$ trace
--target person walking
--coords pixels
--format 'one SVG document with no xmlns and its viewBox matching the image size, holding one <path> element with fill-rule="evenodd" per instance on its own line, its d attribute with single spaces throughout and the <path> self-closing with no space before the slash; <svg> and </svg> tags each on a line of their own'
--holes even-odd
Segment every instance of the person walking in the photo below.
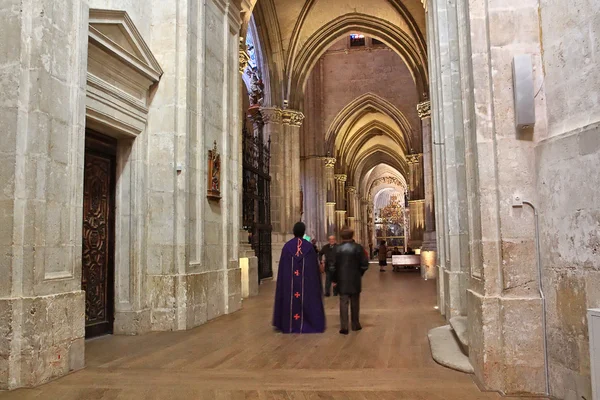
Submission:
<svg viewBox="0 0 600 400">
<path fill-rule="evenodd" d="M 274 305 L 273 326 L 279 331 L 286 334 L 321 333 L 325 331 L 325 317 L 322 293 L 322 277 L 318 261 L 318 256 L 312 243 L 303 239 L 306 228 L 304 223 L 298 221 L 293 228 L 294 238 L 286 243 L 283 247 L 279 264 L 279 268 Z"/>
<path fill-rule="evenodd" d="M 327 245 L 323 246 L 319 255 L 325 259 L 322 262 L 322 269 L 324 269 L 326 275 L 325 288 L 325 296 L 330 298 L 331 294 L 333 267 L 335 260 L 335 254 L 337 246 L 336 240 L 335 236 L 329 236 Z M 333 289 L 333 295 L 337 297 L 338 293 L 336 286 Z"/>
<path fill-rule="evenodd" d="M 360 294 L 362 290 L 362 277 L 368 268 L 369 264 L 364 248 L 353 240 L 354 232 L 351 228 L 345 227 L 341 233 L 342 243 L 337 246 L 335 253 L 335 262 L 333 268 L 332 281 L 337 289 L 340 296 L 340 329 L 339 333 L 345 335 L 349 333 L 348 307 L 350 304 L 351 314 L 351 326 L 353 331 L 358 331 L 362 329 L 360 322 Z"/>
<path fill-rule="evenodd" d="M 378 250 L 378 257 L 380 268 L 380 272 L 385 272 L 385 268 L 387 265 L 387 250 L 386 241 L 382 240 Z"/>
</svg>

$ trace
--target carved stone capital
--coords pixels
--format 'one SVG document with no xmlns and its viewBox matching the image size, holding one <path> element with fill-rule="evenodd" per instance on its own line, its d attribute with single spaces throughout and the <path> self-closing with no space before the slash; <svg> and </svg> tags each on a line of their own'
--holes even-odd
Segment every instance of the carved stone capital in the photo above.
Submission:
<svg viewBox="0 0 600 400">
<path fill-rule="evenodd" d="M 419 154 L 411 154 L 407 155 L 407 161 L 409 165 L 413 165 L 418 164 L 421 162 L 423 155 L 422 153 L 417 153 Z"/>
<path fill-rule="evenodd" d="M 287 110 L 282 110 L 282 116 L 283 124 L 299 127 L 301 126 L 305 117 L 303 113 L 299 111 L 291 110 L 285 109 Z"/>
<path fill-rule="evenodd" d="M 331 169 L 335 168 L 336 162 L 337 161 L 336 158 L 332 158 L 328 157 L 324 159 L 325 161 L 325 168 L 331 168 Z"/>
<path fill-rule="evenodd" d="M 417 109 L 419 117 L 422 119 L 430 118 L 431 116 L 431 101 L 427 101 L 420 103 L 417 105 Z"/>
<path fill-rule="evenodd" d="M 279 108 L 271 107 L 261 107 L 260 110 L 264 124 L 282 124 L 283 118 L 282 112 Z"/>
<path fill-rule="evenodd" d="M 347 175 L 345 174 L 336 174 L 335 177 L 336 180 L 340 182 L 346 182 L 347 180 Z"/>
<path fill-rule="evenodd" d="M 422 3 L 425 10 L 426 13 L 428 10 L 428 4 L 429 0 L 421 0 Z"/>
<path fill-rule="evenodd" d="M 356 194 L 357 192 L 357 188 L 353 186 L 347 186 L 346 189 L 347 192 L 351 194 Z"/>
<path fill-rule="evenodd" d="M 249 60 L 250 62 L 250 57 L 247 52 L 247 47 L 245 43 L 243 38 L 240 38 L 239 49 L 239 72 L 243 74 L 248 66 Z"/>
</svg>

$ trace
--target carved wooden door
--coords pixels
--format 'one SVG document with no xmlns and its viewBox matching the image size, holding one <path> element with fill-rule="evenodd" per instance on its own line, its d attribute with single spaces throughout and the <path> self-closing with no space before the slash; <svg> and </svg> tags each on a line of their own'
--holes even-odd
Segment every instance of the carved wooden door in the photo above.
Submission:
<svg viewBox="0 0 600 400">
<path fill-rule="evenodd" d="M 114 228 L 115 163 L 116 143 L 113 139 L 89 132 L 86 135 L 86 144 L 84 178 L 83 221 L 83 255 L 82 288 L 85 292 L 86 302 L 86 337 L 90 337 L 112 333 L 113 327 L 114 305 L 114 240 L 115 232 Z"/>
</svg>

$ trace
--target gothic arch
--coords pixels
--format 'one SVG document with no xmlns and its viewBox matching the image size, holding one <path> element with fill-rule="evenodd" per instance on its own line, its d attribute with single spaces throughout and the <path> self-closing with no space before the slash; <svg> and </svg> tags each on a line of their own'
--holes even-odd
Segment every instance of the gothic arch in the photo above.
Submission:
<svg viewBox="0 0 600 400">
<path fill-rule="evenodd" d="M 411 125 L 406 116 L 391 103 L 387 100 L 373 93 L 366 93 L 350 103 L 342 110 L 338 114 L 330 125 L 325 137 L 326 143 L 326 148 L 331 154 L 335 154 L 335 145 L 337 137 L 344 125 L 349 122 L 353 125 L 357 121 L 367 113 L 377 112 L 389 116 L 396 124 L 400 130 L 401 137 L 400 140 L 404 142 L 404 147 L 408 150 L 412 148 L 412 140 L 413 130 Z"/>
<path fill-rule="evenodd" d="M 416 38 L 419 52 L 425 59 L 427 53 L 426 42 L 423 34 L 419 28 L 413 16 L 406 6 L 402 2 L 401 0 L 388 0 L 389 3 L 396 9 L 398 13 L 408 25 L 410 33 Z M 286 61 L 287 65 L 291 65 L 297 50 L 301 32 L 306 20 L 317 0 L 307 0 L 304 5 L 295 25 L 291 37 L 289 45 L 290 50 Z"/>
<path fill-rule="evenodd" d="M 363 32 L 382 41 L 397 53 L 405 62 L 415 82 L 420 97 L 424 97 L 428 90 L 427 63 L 425 55 L 420 53 L 418 46 L 410 36 L 410 35 L 388 21 L 365 14 L 351 13 L 342 16 L 330 22 L 322 27 L 309 38 L 297 55 L 293 54 L 287 65 L 287 70 L 291 71 L 288 76 L 287 93 L 289 100 L 290 108 L 300 108 L 303 100 L 305 84 L 317 60 L 337 38 L 356 30 Z"/>
</svg>

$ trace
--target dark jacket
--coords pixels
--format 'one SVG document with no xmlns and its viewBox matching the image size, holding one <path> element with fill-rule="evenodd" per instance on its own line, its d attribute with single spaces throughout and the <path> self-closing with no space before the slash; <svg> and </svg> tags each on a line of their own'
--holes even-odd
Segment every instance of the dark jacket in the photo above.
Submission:
<svg viewBox="0 0 600 400">
<path fill-rule="evenodd" d="M 335 263 L 333 271 L 332 282 L 337 284 L 338 293 L 345 295 L 357 294 L 361 292 L 362 287 L 361 283 L 363 274 L 365 273 L 369 265 L 367 256 L 362 246 L 354 242 L 346 242 L 337 246 L 335 254 Z"/>
<path fill-rule="evenodd" d="M 333 269 L 333 265 L 335 261 L 335 257 L 336 249 L 338 245 L 336 244 L 333 245 L 327 244 L 325 245 L 324 245 L 319 254 L 319 257 L 325 256 L 325 260 L 327 267 Z"/>
<path fill-rule="evenodd" d="M 386 261 L 387 259 L 387 249 L 386 245 L 381 245 L 379 246 L 378 257 L 379 261 Z"/>
</svg>

